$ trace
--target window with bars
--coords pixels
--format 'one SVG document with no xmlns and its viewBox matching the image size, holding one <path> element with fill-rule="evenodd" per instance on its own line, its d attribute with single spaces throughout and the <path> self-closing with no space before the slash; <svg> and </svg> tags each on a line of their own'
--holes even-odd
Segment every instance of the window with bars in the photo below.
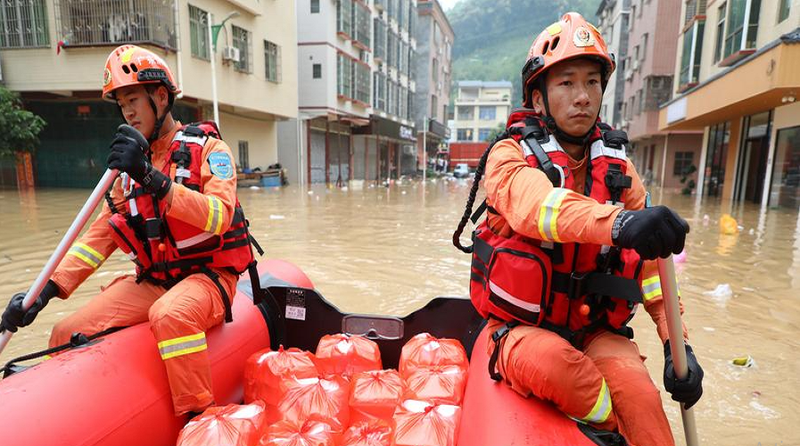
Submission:
<svg viewBox="0 0 800 446">
<path fill-rule="evenodd" d="M 337 32 L 342 33 L 348 36 L 353 36 L 353 0 L 337 0 Z"/>
<path fill-rule="evenodd" d="M 374 58 L 379 59 L 386 59 L 387 37 L 387 25 L 380 18 L 376 17 L 373 22 L 374 35 L 373 38 L 374 42 L 373 50 Z"/>
<path fill-rule="evenodd" d="M 85 46 L 118 45 L 122 43 L 149 44 L 169 49 L 177 49 L 177 44 L 174 20 L 174 5 L 172 1 L 144 2 L 125 0 L 58 0 L 55 4 L 55 18 L 57 39 L 66 42 L 66 46 Z M 6 3 L 14 0 L 2 0 Z"/>
<path fill-rule="evenodd" d="M 280 83 L 281 81 L 281 47 L 274 43 L 264 40 L 265 64 L 265 77 L 269 82 Z"/>
<path fill-rule="evenodd" d="M 48 21 L 45 0 L 3 0 L 0 4 L 0 48 L 32 48 L 49 46 Z"/>
<path fill-rule="evenodd" d="M 192 5 L 188 5 L 189 10 L 190 36 L 191 56 L 205 60 L 210 60 L 208 25 L 208 12 Z"/>
<path fill-rule="evenodd" d="M 682 176 L 689 168 L 692 165 L 693 161 L 694 152 L 675 152 L 675 158 L 673 170 L 673 176 Z"/>
<path fill-rule="evenodd" d="M 355 69 L 355 99 L 368 105 L 371 103 L 370 86 L 370 75 L 371 71 L 369 66 L 365 64 L 354 61 L 353 62 Z"/>
<path fill-rule="evenodd" d="M 395 94 L 396 94 L 395 83 L 391 79 L 387 79 L 386 86 L 387 95 L 386 106 L 386 112 L 390 114 L 394 114 L 394 110 L 396 105 L 396 101 Z M 392 0 L 389 0 L 391 5 Z"/>
<path fill-rule="evenodd" d="M 322 77 L 322 65 L 320 64 L 312 64 L 312 78 L 315 79 L 321 79 Z"/>
<path fill-rule="evenodd" d="M 354 3 L 356 27 L 355 28 L 355 39 L 368 48 L 370 48 L 371 41 L 370 36 L 370 23 L 371 13 L 368 7 L 360 3 Z"/>
<path fill-rule="evenodd" d="M 386 111 L 386 78 L 384 74 L 379 72 L 375 72 L 373 76 L 374 92 L 374 100 L 373 107 L 377 110 L 382 111 Z"/>
<path fill-rule="evenodd" d="M 249 142 L 241 140 L 238 143 L 238 167 L 242 169 L 250 169 L 249 160 Z"/>
<path fill-rule="evenodd" d="M 343 53 L 338 53 L 337 68 L 337 94 L 349 98 L 353 98 L 352 85 L 353 87 L 353 61 Z"/>
<path fill-rule="evenodd" d="M 250 32 L 242 28 L 232 25 L 232 38 L 233 46 L 239 49 L 239 61 L 234 63 L 234 70 L 245 73 L 252 73 L 252 38 Z"/>
</svg>

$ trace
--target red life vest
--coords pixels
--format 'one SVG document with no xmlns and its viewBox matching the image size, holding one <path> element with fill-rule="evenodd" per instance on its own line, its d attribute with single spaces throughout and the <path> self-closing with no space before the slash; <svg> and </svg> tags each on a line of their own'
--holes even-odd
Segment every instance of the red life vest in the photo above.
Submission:
<svg viewBox="0 0 800 446">
<path fill-rule="evenodd" d="M 200 272 L 207 273 L 222 291 L 221 286 L 210 268 L 226 269 L 238 275 L 254 265 L 255 259 L 250 245 L 251 241 L 244 213 L 237 199 L 232 221 L 227 231 L 217 235 L 213 229 L 222 227 L 220 219 L 223 214 L 222 202 L 214 197 L 209 197 L 211 212 L 206 230 L 191 225 L 167 215 L 165 202 L 157 198 L 123 174 L 123 188 L 126 197 L 125 211 L 114 213 L 109 220 L 112 237 L 121 250 L 127 254 L 136 265 L 137 281 L 146 280 L 154 284 L 168 288 L 189 275 Z M 209 121 L 182 127 L 175 135 L 166 155 L 170 161 L 169 175 L 174 182 L 202 193 L 201 168 L 204 162 L 203 150 L 208 138 L 220 138 L 218 129 L 215 123 Z M 227 296 L 223 293 L 223 299 L 227 300 Z"/>
<path fill-rule="evenodd" d="M 482 316 L 542 327 L 555 331 L 574 344 L 580 344 L 584 336 L 601 327 L 612 329 L 632 337 L 632 331 L 626 325 L 642 301 L 641 286 L 643 262 L 635 251 L 591 244 L 547 242 L 515 234 L 505 237 L 494 233 L 485 219 L 473 233 L 473 256 L 471 270 L 470 293 L 473 304 Z M 623 206 L 627 188 L 631 187 L 631 178 L 626 176 L 627 164 L 623 141 L 628 142 L 624 132 L 614 131 L 600 123 L 590 138 L 590 156 L 584 193 L 598 202 Z M 507 125 L 508 134 L 522 146 L 525 158 L 530 166 L 544 171 L 555 187 L 571 191 L 575 182 L 568 165 L 568 155 L 553 137 L 548 135 L 536 114 L 531 109 L 513 111 Z M 556 211 L 544 205 L 541 210 L 540 225 L 544 238 L 554 239 Z"/>
</svg>

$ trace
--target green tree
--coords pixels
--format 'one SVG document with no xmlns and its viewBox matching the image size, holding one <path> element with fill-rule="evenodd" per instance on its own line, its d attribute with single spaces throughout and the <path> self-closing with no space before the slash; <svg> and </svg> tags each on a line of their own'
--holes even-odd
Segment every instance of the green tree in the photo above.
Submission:
<svg viewBox="0 0 800 446">
<path fill-rule="evenodd" d="M 500 123 L 490 132 L 485 141 L 487 142 L 491 142 L 493 141 L 505 130 L 506 126 L 504 123 Z"/>
<path fill-rule="evenodd" d="M 15 152 L 24 151 L 33 152 L 39 141 L 38 136 L 46 124 L 42 118 L 29 111 L 23 109 L 18 95 L 0 86 L 0 130 L 0 157 L 13 156 Z"/>
</svg>

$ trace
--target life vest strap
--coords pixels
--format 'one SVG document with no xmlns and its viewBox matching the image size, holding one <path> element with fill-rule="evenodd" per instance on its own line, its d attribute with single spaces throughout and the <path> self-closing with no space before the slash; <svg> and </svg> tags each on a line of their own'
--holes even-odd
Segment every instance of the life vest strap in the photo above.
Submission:
<svg viewBox="0 0 800 446">
<path fill-rule="evenodd" d="M 519 321 L 511 321 L 507 322 L 494 332 L 491 337 L 494 347 L 492 354 L 490 357 L 488 365 L 488 370 L 491 378 L 495 381 L 501 381 L 502 377 L 496 368 L 497 360 L 498 360 L 501 347 L 500 344 L 504 337 L 515 327 L 519 325 Z"/>
<path fill-rule="evenodd" d="M 232 314 L 231 302 L 227 292 L 222 285 L 219 279 L 219 275 L 213 271 L 207 268 L 203 268 L 202 271 L 205 275 L 209 277 L 218 289 L 220 293 L 224 306 L 225 310 L 225 322 L 229 323 L 233 321 Z"/>
<path fill-rule="evenodd" d="M 639 285 L 636 280 L 598 272 L 577 273 L 579 272 L 567 273 L 554 271 L 552 281 L 552 291 L 566 294 L 570 300 L 593 294 L 618 298 L 632 303 L 643 303 L 643 297 Z"/>
</svg>

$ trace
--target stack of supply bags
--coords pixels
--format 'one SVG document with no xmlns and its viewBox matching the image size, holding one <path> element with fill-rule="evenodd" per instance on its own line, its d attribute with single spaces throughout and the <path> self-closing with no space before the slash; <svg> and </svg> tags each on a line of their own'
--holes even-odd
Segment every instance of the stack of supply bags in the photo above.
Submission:
<svg viewBox="0 0 800 446">
<path fill-rule="evenodd" d="M 458 341 L 451 339 L 438 339 L 424 332 L 414 337 L 403 347 L 398 370 L 383 370 L 378 344 L 363 337 L 340 334 L 323 336 L 314 354 L 294 348 L 260 351 L 247 359 L 244 381 L 245 404 L 211 408 L 190 422 L 180 434 L 177 446 L 455 446 L 468 370 L 467 353 Z"/>
</svg>

